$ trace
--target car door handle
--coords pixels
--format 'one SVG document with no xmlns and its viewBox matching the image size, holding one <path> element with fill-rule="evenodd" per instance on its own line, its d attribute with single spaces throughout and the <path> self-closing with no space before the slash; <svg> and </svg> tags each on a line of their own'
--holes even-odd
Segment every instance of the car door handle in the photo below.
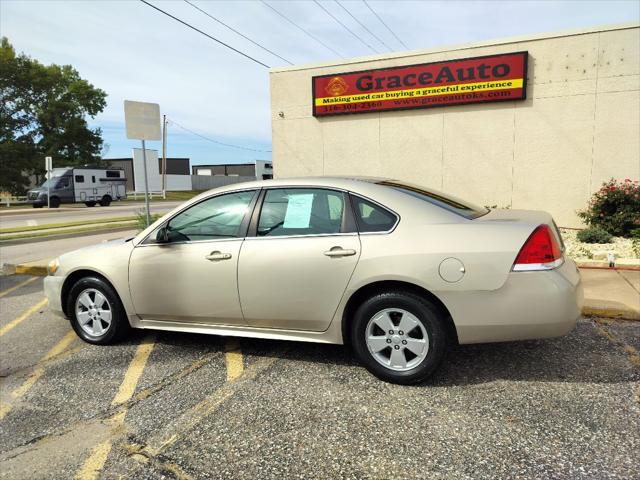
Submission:
<svg viewBox="0 0 640 480">
<path fill-rule="evenodd" d="M 344 248 L 337 246 L 339 247 L 333 247 L 329 250 L 324 252 L 324 255 L 331 257 L 336 257 L 351 256 L 356 254 L 356 250 L 352 249 L 342 249 Z"/>
<path fill-rule="evenodd" d="M 214 251 L 204 257 L 207 258 L 205 259 L 212 261 L 216 261 L 227 260 L 232 258 L 232 255 L 229 253 L 223 253 L 219 251 Z"/>
</svg>

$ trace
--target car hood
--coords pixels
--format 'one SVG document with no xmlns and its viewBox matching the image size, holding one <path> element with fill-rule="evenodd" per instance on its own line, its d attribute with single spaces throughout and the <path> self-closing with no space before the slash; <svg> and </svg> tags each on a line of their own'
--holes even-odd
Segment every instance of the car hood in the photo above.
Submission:
<svg viewBox="0 0 640 480">
<path fill-rule="evenodd" d="M 84 268 L 101 270 L 106 266 L 118 266 L 125 259 L 123 267 L 126 268 L 126 263 L 128 260 L 128 256 L 133 246 L 131 241 L 133 237 L 124 238 L 106 241 L 68 252 L 59 257 L 60 267 L 65 271 L 71 271 Z"/>
</svg>

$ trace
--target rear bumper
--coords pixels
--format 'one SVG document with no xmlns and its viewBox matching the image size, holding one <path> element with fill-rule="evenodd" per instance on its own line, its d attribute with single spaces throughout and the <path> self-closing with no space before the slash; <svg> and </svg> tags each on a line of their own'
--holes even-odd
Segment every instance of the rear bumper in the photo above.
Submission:
<svg viewBox="0 0 640 480">
<path fill-rule="evenodd" d="M 61 292 L 64 281 L 64 277 L 48 276 L 44 280 L 44 293 L 48 300 L 49 309 L 57 315 L 65 317 L 61 302 Z"/>
<path fill-rule="evenodd" d="M 564 264 L 555 270 L 530 272 L 512 272 L 502 288 L 494 291 L 484 291 L 449 294 L 443 294 L 441 298 L 450 311 L 457 329 L 458 339 L 461 344 L 537 339 L 561 336 L 570 332 L 575 326 L 583 307 L 583 288 L 579 272 L 574 262 L 568 258 Z"/>
</svg>

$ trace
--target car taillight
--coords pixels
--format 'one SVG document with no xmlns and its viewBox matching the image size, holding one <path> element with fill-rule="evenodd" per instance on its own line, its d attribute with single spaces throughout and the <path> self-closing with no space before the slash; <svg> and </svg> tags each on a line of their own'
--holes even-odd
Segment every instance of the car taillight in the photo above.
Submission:
<svg viewBox="0 0 640 480">
<path fill-rule="evenodd" d="M 561 265 L 563 261 L 561 249 L 555 237 L 551 231 L 548 225 L 539 225 L 529 237 L 521 249 L 514 263 L 513 271 L 547 270 L 555 268 Z"/>
</svg>

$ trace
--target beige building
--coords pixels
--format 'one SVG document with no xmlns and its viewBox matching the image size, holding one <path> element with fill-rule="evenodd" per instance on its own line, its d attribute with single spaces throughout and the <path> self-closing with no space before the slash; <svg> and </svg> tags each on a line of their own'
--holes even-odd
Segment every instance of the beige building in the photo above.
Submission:
<svg viewBox="0 0 640 480">
<path fill-rule="evenodd" d="M 608 178 L 640 178 L 640 25 L 633 24 L 516 38 L 438 49 L 389 54 L 316 65 L 287 67 L 270 71 L 274 173 L 278 177 L 321 175 L 361 175 L 386 177 L 413 182 L 454 194 L 483 205 L 551 211 L 560 226 L 581 226 L 575 211 L 585 207 L 591 194 Z M 316 117 L 312 115 L 312 76 L 419 64 L 521 51 L 528 51 L 526 100 Z"/>
</svg>

